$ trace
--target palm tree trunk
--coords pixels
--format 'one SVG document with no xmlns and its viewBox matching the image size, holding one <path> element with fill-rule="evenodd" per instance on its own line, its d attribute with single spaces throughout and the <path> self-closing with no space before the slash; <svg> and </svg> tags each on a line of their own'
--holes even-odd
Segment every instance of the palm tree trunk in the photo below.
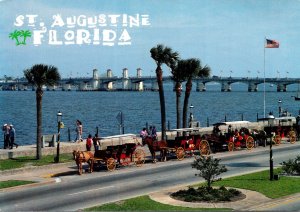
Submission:
<svg viewBox="0 0 300 212">
<path fill-rule="evenodd" d="M 166 139 L 166 117 L 165 102 L 163 86 L 162 74 L 162 70 L 160 66 L 158 66 L 156 70 L 156 74 L 157 80 L 159 91 L 160 102 L 161 112 L 161 140 L 165 141 Z"/>
<path fill-rule="evenodd" d="M 42 88 L 37 88 L 36 93 L 36 101 L 37 119 L 37 135 L 36 139 L 37 143 L 37 146 L 36 151 L 37 149 L 36 155 L 36 159 L 38 160 L 42 158 L 42 149 L 41 151 L 42 143 L 41 137 L 42 135 L 42 100 L 43 92 Z"/>
<path fill-rule="evenodd" d="M 190 77 L 187 81 L 186 85 L 185 96 L 184 100 L 183 113 L 183 128 L 186 128 L 187 126 L 187 116 L 188 106 L 190 94 L 192 87 L 192 78 Z"/>
<path fill-rule="evenodd" d="M 180 102 L 181 94 L 181 84 L 180 82 L 176 82 L 175 88 L 176 94 L 176 113 L 177 117 L 176 115 L 177 120 L 176 127 L 177 129 L 180 128 L 181 114 Z"/>
</svg>

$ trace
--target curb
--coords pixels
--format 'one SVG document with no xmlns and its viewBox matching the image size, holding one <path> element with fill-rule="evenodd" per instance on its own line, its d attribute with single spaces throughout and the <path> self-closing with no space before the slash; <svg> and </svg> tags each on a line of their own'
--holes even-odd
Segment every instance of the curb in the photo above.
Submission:
<svg viewBox="0 0 300 212">
<path fill-rule="evenodd" d="M 54 164 L 38 166 L 33 166 L 23 167 L 21 168 L 8 170 L 0 171 L 0 176 L 5 176 L 19 174 L 26 172 L 28 172 L 38 170 L 49 170 L 58 168 L 62 168 L 68 166 L 75 166 L 74 160 L 73 162 L 68 162 L 64 163 Z"/>
</svg>

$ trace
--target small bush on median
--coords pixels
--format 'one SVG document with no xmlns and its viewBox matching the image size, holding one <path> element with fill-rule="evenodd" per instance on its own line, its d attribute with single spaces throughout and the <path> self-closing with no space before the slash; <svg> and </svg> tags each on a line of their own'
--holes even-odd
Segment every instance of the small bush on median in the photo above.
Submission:
<svg viewBox="0 0 300 212">
<path fill-rule="evenodd" d="M 207 189 L 206 185 L 205 187 L 201 186 L 203 187 L 199 187 L 196 189 L 194 188 L 190 188 L 186 190 L 180 190 L 170 195 L 173 197 L 173 198 L 188 202 L 214 202 L 227 201 L 231 201 L 239 197 L 240 199 L 244 197 L 243 196 L 240 191 L 230 188 L 232 189 L 227 189 L 223 186 L 217 189 L 218 188 L 214 188 L 208 189 Z"/>
<path fill-rule="evenodd" d="M 295 158 L 297 159 L 290 159 L 286 162 L 287 161 L 284 161 L 281 163 L 283 172 L 289 175 L 293 175 L 295 174 L 300 175 L 300 155 Z"/>
</svg>

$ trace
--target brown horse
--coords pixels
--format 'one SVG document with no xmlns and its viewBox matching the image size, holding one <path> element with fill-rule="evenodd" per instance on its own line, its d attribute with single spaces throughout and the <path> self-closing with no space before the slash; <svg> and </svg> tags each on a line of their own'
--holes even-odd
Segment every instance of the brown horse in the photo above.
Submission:
<svg viewBox="0 0 300 212">
<path fill-rule="evenodd" d="M 93 172 L 94 154 L 92 152 L 88 151 L 82 151 L 74 150 L 73 153 L 73 157 L 76 162 L 78 169 L 78 174 L 81 175 L 83 170 L 82 169 L 82 163 L 88 163 L 89 167 L 89 171 L 90 173 Z"/>
<path fill-rule="evenodd" d="M 156 160 L 156 151 L 160 151 L 161 159 L 161 161 L 166 161 L 167 149 L 167 142 L 165 141 L 158 141 L 154 139 L 151 137 L 147 137 L 143 139 L 143 145 L 147 144 L 150 152 L 152 156 L 152 159 L 155 164 Z"/>
</svg>

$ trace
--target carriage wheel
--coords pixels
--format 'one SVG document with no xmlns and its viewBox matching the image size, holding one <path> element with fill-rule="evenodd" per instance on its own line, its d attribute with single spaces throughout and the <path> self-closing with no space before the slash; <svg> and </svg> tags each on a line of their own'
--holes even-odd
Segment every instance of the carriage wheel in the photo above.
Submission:
<svg viewBox="0 0 300 212">
<path fill-rule="evenodd" d="M 182 160 L 184 159 L 185 153 L 184 149 L 181 147 L 180 147 L 176 149 L 176 153 L 177 159 L 181 161 Z"/>
<path fill-rule="evenodd" d="M 234 151 L 234 142 L 230 141 L 229 143 L 228 141 L 228 151 Z"/>
<path fill-rule="evenodd" d="M 252 136 L 249 136 L 246 141 L 246 146 L 248 150 L 251 150 L 254 146 L 254 140 Z"/>
<path fill-rule="evenodd" d="M 290 143 L 293 144 L 296 142 L 296 135 L 295 131 L 290 131 L 289 134 Z"/>
<path fill-rule="evenodd" d="M 205 156 L 210 154 L 210 148 L 209 144 L 207 140 L 202 140 L 199 147 L 200 153 L 202 156 Z"/>
<path fill-rule="evenodd" d="M 107 169 L 108 171 L 112 171 L 115 170 L 116 166 L 116 163 L 114 158 L 109 158 L 108 160 L 107 158 L 106 166 L 107 164 Z"/>
<path fill-rule="evenodd" d="M 275 143 L 275 145 L 280 145 L 281 143 L 281 136 L 277 135 L 273 138 L 273 140 Z"/>
<path fill-rule="evenodd" d="M 134 152 L 134 157 L 133 159 L 136 166 L 139 167 L 143 165 L 145 161 L 145 152 L 141 149 L 136 149 Z"/>
</svg>

